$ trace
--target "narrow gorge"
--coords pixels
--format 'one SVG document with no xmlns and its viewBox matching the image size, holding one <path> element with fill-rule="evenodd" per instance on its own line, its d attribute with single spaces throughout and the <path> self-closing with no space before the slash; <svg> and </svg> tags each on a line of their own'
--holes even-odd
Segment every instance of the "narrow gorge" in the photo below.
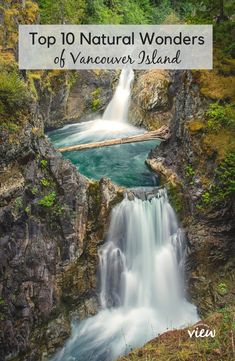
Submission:
<svg viewBox="0 0 235 361">
<path fill-rule="evenodd" d="M 234 110 L 235 90 L 232 17 L 219 22 L 213 16 L 214 32 L 214 70 L 85 70 L 79 71 L 41 70 L 29 71 L 19 70 L 17 64 L 17 33 L 19 24 L 55 23 L 58 2 L 32 1 L 20 2 L 16 1 L 0 2 L 0 354 L 0 361 L 112 361 L 181 360 L 232 361 L 234 357 L 235 236 L 234 179 L 235 144 L 234 139 Z M 139 23 L 163 21 L 159 18 L 150 20 L 149 7 L 142 4 L 123 13 L 118 5 L 109 13 L 111 5 L 92 4 L 81 0 L 71 8 L 65 0 L 65 21 L 104 24 L 112 20 L 116 23 Z M 137 135 L 156 130 L 163 126 L 169 128 L 169 138 L 162 142 L 155 140 L 61 153 L 57 150 L 63 147 Z M 177 20 L 177 0 L 163 19 L 168 23 L 209 21 L 208 17 L 196 19 L 182 15 Z M 206 324 L 217 335 L 213 338 L 197 339 L 188 335 L 201 323 Z M 168 9 L 168 2 L 160 6 L 151 2 L 156 17 Z M 88 9 L 92 15 L 83 19 Z M 79 19 L 73 20 L 74 14 L 79 14 Z M 138 16 L 138 21 L 128 15 Z"/>
<path fill-rule="evenodd" d="M 134 144 L 114 146 L 108 151 L 110 166 L 107 162 L 107 148 L 94 150 L 94 161 L 92 169 L 96 175 L 96 164 L 101 162 L 103 173 L 114 181 L 118 181 L 123 186 L 122 179 L 124 183 L 128 182 L 128 187 L 132 186 L 132 177 L 138 187 L 125 189 L 125 199 L 113 209 L 105 244 L 99 250 L 99 256 L 100 310 L 97 315 L 73 326 L 72 336 L 67 342 L 64 348 L 50 360 L 77 360 L 84 361 L 88 359 L 100 361 L 114 360 L 119 356 L 127 353 L 134 348 L 142 345 L 154 337 L 167 330 L 187 326 L 196 322 L 198 318 L 196 308 L 186 301 L 184 293 L 184 252 L 185 246 L 182 232 L 178 226 L 175 214 L 168 201 L 166 191 L 157 187 L 146 187 L 142 174 L 149 178 L 148 183 L 155 179 L 154 175 L 146 171 L 146 166 L 143 157 L 139 168 L 134 168 L 135 174 L 129 174 L 133 166 L 130 149 Z M 133 70 L 125 69 L 121 72 L 119 81 L 113 97 L 106 109 L 102 118 L 72 126 L 66 126 L 60 131 L 55 131 L 49 134 L 55 142 L 56 146 L 70 145 L 74 142 L 89 142 L 134 134 L 146 130 L 128 125 L 128 113 L 131 94 L 131 86 L 134 76 Z M 126 163 L 123 178 L 116 179 L 113 171 L 116 167 L 119 173 L 121 168 L 112 161 L 117 159 L 124 164 Z M 77 165 L 80 171 L 81 152 L 68 152 L 67 158 Z M 89 170 L 91 155 L 89 151 L 84 150 L 83 161 L 87 168 L 82 168 L 85 175 Z M 134 148 L 138 158 L 143 148 L 142 144 L 135 144 Z M 147 142 L 147 147 L 156 146 L 156 141 Z"/>
</svg>

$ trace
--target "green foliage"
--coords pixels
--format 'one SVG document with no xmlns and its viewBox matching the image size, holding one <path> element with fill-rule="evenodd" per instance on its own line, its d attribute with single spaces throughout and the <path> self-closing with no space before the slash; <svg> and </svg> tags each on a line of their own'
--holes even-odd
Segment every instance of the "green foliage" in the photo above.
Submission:
<svg viewBox="0 0 235 361">
<path fill-rule="evenodd" d="M 6 129 L 7 130 L 11 133 L 15 133 L 19 131 L 20 128 L 19 125 L 16 124 L 12 122 L 7 122 L 9 123 L 4 122 L 0 124 L 0 128 Z M 1 114 L 1 109 L 0 112 Z"/>
<path fill-rule="evenodd" d="M 208 206 L 221 202 L 235 195 L 235 152 L 229 152 L 224 159 L 219 165 L 215 171 L 215 177 L 214 184 L 210 188 L 210 189 L 206 191 L 202 194 L 202 198 L 201 202 L 197 206 L 198 210 L 202 210 Z"/>
<path fill-rule="evenodd" d="M 14 210 L 17 212 L 21 211 L 19 210 L 23 208 L 23 201 L 22 197 L 17 197 L 14 202 Z"/>
<path fill-rule="evenodd" d="M 68 73 L 68 77 L 67 80 L 69 88 L 72 88 L 74 84 L 75 84 L 78 77 L 78 73 L 76 71 L 72 71 L 72 70 Z"/>
<path fill-rule="evenodd" d="M 46 170 L 44 169 L 46 169 L 48 165 L 48 161 L 46 159 L 42 159 L 44 160 L 41 160 L 40 164 L 42 169 Z"/>
<path fill-rule="evenodd" d="M 101 92 L 101 87 L 100 89 L 99 87 L 95 89 L 91 94 L 93 98 L 96 98 L 100 96 Z"/>
<path fill-rule="evenodd" d="M 62 205 L 56 204 L 54 207 L 54 211 L 55 215 L 59 216 L 59 215 L 63 214 L 64 210 L 65 210 L 64 207 L 60 206 Z"/>
<path fill-rule="evenodd" d="M 216 121 L 222 122 L 226 122 L 227 121 L 225 108 L 224 107 L 220 105 L 217 102 L 215 103 L 210 104 L 209 108 L 206 114 L 207 117 L 212 119 Z"/>
<path fill-rule="evenodd" d="M 9 115 L 8 113 L 14 112 L 18 109 L 25 107 L 29 99 L 29 94 L 26 87 L 25 83 L 19 78 L 18 72 L 13 72 L 9 73 L 3 70 L 0 74 L 0 116 Z"/>
<path fill-rule="evenodd" d="M 227 18 L 233 13 L 234 4 L 233 0 L 222 1 L 220 0 L 213 1 L 205 0 L 201 1 L 193 0 L 190 1 L 184 0 L 182 1 L 176 1 L 176 6 L 175 4 L 174 10 L 178 13 L 182 20 L 188 24 L 213 24 L 213 40 L 217 47 L 219 47 L 223 54 L 227 56 L 233 56 L 235 49 L 235 44 L 233 38 L 233 34 L 234 22 Z"/>
<path fill-rule="evenodd" d="M 150 23 L 152 18 L 152 14 L 153 8 L 149 0 L 122 0 L 124 1 L 118 0 L 107 1 L 103 0 L 88 1 L 87 12 L 87 20 L 89 23 L 108 24 L 141 24 Z"/>
<path fill-rule="evenodd" d="M 120 3 L 120 2 L 116 0 L 111 4 L 110 3 L 111 6 L 105 4 L 105 1 L 101 0 L 93 0 L 95 1 L 90 1 L 89 8 L 88 19 L 88 23 L 107 24 L 117 24 L 122 23 L 122 16 L 119 11 Z"/>
<path fill-rule="evenodd" d="M 66 24 L 77 24 L 81 23 L 84 19 L 85 15 L 86 1 L 84 0 L 39 0 L 38 2 L 40 7 L 41 23 L 46 24 L 53 24 L 57 23 Z"/>
<path fill-rule="evenodd" d="M 164 23 L 166 18 L 171 15 L 174 11 L 170 0 L 164 0 L 159 3 L 159 6 L 156 7 L 153 12 L 153 22 L 157 24 L 159 24 Z"/>
<path fill-rule="evenodd" d="M 45 196 L 39 201 L 39 205 L 40 205 L 46 208 L 50 208 L 54 206 L 56 199 L 56 194 L 53 190 L 53 192 L 51 192 Z"/>
<path fill-rule="evenodd" d="M 196 206 L 196 210 L 197 208 L 199 211 L 203 211 L 204 208 L 202 204 L 196 204 L 195 208 Z"/>
<path fill-rule="evenodd" d="M 37 187 L 33 187 L 31 190 L 32 194 L 35 195 L 39 192 L 38 191 Z"/>
<path fill-rule="evenodd" d="M 152 22 L 153 20 L 153 8 L 148 0 L 134 0 L 136 1 L 124 0 L 126 1 L 121 1 L 120 11 L 122 14 L 122 23 L 125 24 L 148 24 Z"/>
<path fill-rule="evenodd" d="M 226 106 L 221 105 L 217 102 L 215 103 L 210 104 L 208 111 L 206 112 L 207 124 L 207 128 L 209 131 L 216 132 L 220 129 L 225 126 L 226 127 L 233 125 L 234 125 L 235 121 L 234 107 L 230 105 L 224 105 Z"/>
<path fill-rule="evenodd" d="M 28 205 L 25 209 L 25 213 L 29 214 L 31 210 L 31 207 L 29 206 Z"/>
<path fill-rule="evenodd" d="M 211 196 L 210 192 L 206 191 L 206 192 L 202 194 L 202 199 L 204 204 L 207 205 L 211 203 Z"/>
<path fill-rule="evenodd" d="M 156 6 L 154 6 L 153 2 L 149 0 L 63 0 L 38 0 L 40 8 L 41 19 L 41 23 L 47 24 L 60 23 L 79 23 L 102 24 L 147 24 L 156 21 L 156 17 L 157 11 L 155 11 Z"/>
<path fill-rule="evenodd" d="M 217 184 L 215 187 L 215 193 L 217 193 L 218 200 L 219 199 L 223 199 L 234 194 L 235 192 L 235 152 L 229 152 L 226 157 L 221 163 L 217 169 L 216 172 Z"/>
<path fill-rule="evenodd" d="M 94 99 L 92 102 L 92 109 L 94 112 L 97 111 L 100 105 L 100 99 Z"/>
<path fill-rule="evenodd" d="M 205 24 L 213 22 L 213 18 L 221 14 L 221 2 L 218 0 L 212 4 L 209 0 L 199 1 L 193 0 L 189 1 L 187 0 L 180 1 L 166 0 L 159 1 L 151 0 L 63 0 L 38 0 L 41 16 L 41 22 L 45 24 L 62 23 L 69 23 L 73 24 L 77 23 L 104 24 L 151 24 L 172 23 Z M 230 39 L 231 25 L 226 21 L 215 25 L 215 39 L 219 41 L 227 30 L 226 37 L 232 41 L 226 42 L 226 47 L 232 49 L 233 45 L 232 39 Z M 225 14 L 230 14 L 232 7 L 232 1 L 225 1 L 224 8 Z"/>
<path fill-rule="evenodd" d="M 5 301 L 0 297 L 0 305 L 5 305 Z"/>
<path fill-rule="evenodd" d="M 220 47 L 221 52 L 222 52 L 225 56 L 234 57 L 235 49 L 235 43 L 233 38 L 234 26 L 234 22 L 232 21 L 223 21 L 225 22 L 218 23 L 214 25 L 213 32 L 213 36 L 215 44 Z"/>
<path fill-rule="evenodd" d="M 221 282 L 222 283 L 219 283 L 217 288 L 219 293 L 222 295 L 224 295 L 228 292 L 227 285 L 225 283 Z"/>
<path fill-rule="evenodd" d="M 195 174 L 195 172 L 191 164 L 190 164 L 188 165 L 187 165 L 185 169 L 186 177 L 188 178 L 192 178 Z"/>
<path fill-rule="evenodd" d="M 169 183 L 168 186 L 168 194 L 170 202 L 177 213 L 180 214 L 182 213 L 184 207 L 184 203 L 182 193 L 180 186 L 173 186 L 173 185 Z"/>
<path fill-rule="evenodd" d="M 100 98 L 99 97 L 101 92 L 101 88 L 98 88 L 91 93 L 93 99 L 92 102 L 92 109 L 94 112 L 97 111 L 101 104 Z"/>
<path fill-rule="evenodd" d="M 49 187 L 50 185 L 50 181 L 48 179 L 44 178 L 43 177 L 40 181 L 41 185 L 44 187 Z"/>
<path fill-rule="evenodd" d="M 220 309 L 219 308 L 219 312 L 223 315 L 223 321 L 225 324 L 229 326 L 231 324 L 232 327 L 230 328 L 234 329 L 235 324 L 234 315 L 232 311 L 234 311 L 228 306 L 226 306 L 224 307 Z"/>
</svg>

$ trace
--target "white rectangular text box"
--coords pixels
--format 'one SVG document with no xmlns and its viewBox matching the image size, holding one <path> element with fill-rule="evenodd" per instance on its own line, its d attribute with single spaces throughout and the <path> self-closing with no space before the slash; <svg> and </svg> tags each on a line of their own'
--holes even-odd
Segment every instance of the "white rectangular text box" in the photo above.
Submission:
<svg viewBox="0 0 235 361">
<path fill-rule="evenodd" d="M 212 25 L 207 25 L 19 25 L 19 69 L 120 69 L 126 67 L 136 69 L 212 69 Z"/>
</svg>

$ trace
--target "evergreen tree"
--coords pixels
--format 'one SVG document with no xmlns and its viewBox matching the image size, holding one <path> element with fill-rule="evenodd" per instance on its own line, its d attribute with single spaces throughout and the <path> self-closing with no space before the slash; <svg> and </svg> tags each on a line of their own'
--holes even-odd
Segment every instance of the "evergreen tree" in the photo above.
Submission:
<svg viewBox="0 0 235 361">
<path fill-rule="evenodd" d="M 86 4 L 85 0 L 38 0 L 41 10 L 41 22 L 45 24 L 58 24 L 56 23 L 64 24 L 69 23 L 74 24 L 78 24 L 84 21 Z"/>
</svg>

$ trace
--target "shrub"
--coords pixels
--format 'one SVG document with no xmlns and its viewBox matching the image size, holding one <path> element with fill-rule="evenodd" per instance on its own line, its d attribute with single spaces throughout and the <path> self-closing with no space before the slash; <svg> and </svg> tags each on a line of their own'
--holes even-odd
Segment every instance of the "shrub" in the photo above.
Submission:
<svg viewBox="0 0 235 361">
<path fill-rule="evenodd" d="M 203 193 L 201 202 L 197 206 L 198 210 L 202 209 L 208 205 L 211 205 L 216 203 L 221 202 L 232 197 L 235 193 L 235 152 L 229 152 L 224 159 L 219 165 L 215 171 L 215 183 L 211 187 L 211 188 Z"/>
<path fill-rule="evenodd" d="M 92 109 L 94 112 L 98 110 L 99 107 L 101 102 L 100 103 L 100 99 L 94 99 L 92 102 Z"/>
<path fill-rule="evenodd" d="M 31 193 L 34 195 L 35 195 L 39 192 L 38 191 L 37 187 L 34 187 L 31 189 Z"/>
<path fill-rule="evenodd" d="M 159 24 L 164 23 L 165 21 L 174 11 L 171 4 L 170 0 L 164 0 L 159 3 L 159 6 L 155 7 L 153 13 L 153 19 L 154 23 Z"/>
<path fill-rule="evenodd" d="M 47 187 L 50 186 L 50 181 L 48 179 L 44 178 L 42 178 L 40 182 L 43 187 Z"/>
<path fill-rule="evenodd" d="M 100 96 L 101 92 L 101 87 L 100 89 L 99 87 L 95 89 L 91 94 L 93 98 L 96 98 Z"/>
<path fill-rule="evenodd" d="M 231 105 L 227 105 L 223 106 L 217 102 L 215 103 L 210 104 L 208 111 L 206 113 L 206 118 L 208 119 L 207 123 L 207 127 L 209 131 L 216 132 L 223 126 L 230 126 L 234 124 L 234 109 Z"/>
<path fill-rule="evenodd" d="M 25 208 L 25 213 L 30 214 L 31 208 L 32 207 L 28 206 Z"/>
<path fill-rule="evenodd" d="M 17 213 L 18 212 L 22 209 L 23 205 L 23 201 L 22 197 L 17 197 L 14 202 L 14 209 Z"/>
<path fill-rule="evenodd" d="M 79 23 L 84 19 L 85 13 L 85 9 L 86 5 L 85 0 L 56 0 L 58 1 L 52 0 L 40 0 L 38 1 L 40 8 L 41 18 L 41 22 L 45 24 L 52 24 L 59 23 L 63 24 L 66 23 L 70 23 L 74 24 Z"/>
<path fill-rule="evenodd" d="M 40 205 L 46 208 L 51 208 L 55 203 L 56 197 L 56 193 L 54 192 L 50 192 L 49 194 L 45 196 L 39 201 L 39 205 Z"/>
<path fill-rule="evenodd" d="M 186 176 L 189 178 L 192 178 L 195 174 L 195 172 L 192 166 L 193 165 L 187 165 L 185 169 Z"/>
<path fill-rule="evenodd" d="M 218 292 L 222 295 L 225 295 L 228 291 L 227 286 L 226 284 L 221 282 L 222 283 L 219 283 L 217 288 Z"/>
<path fill-rule="evenodd" d="M 16 124 L 11 122 L 5 123 L 7 122 L 4 122 L 0 124 L 0 128 L 2 128 L 7 130 L 12 133 L 15 133 L 19 131 L 20 129 L 19 125 Z M 1 110 L 0 112 L 1 114 Z"/>
<path fill-rule="evenodd" d="M 9 73 L 4 71 L 0 73 L 0 105 L 1 113 L 16 110 L 20 108 L 25 107 L 29 98 L 29 94 L 26 86 L 24 82 L 20 78 L 16 71 Z"/>
<path fill-rule="evenodd" d="M 218 199 L 222 199 L 235 193 L 235 152 L 229 152 L 225 158 L 220 164 L 216 171 L 215 170 L 216 177 L 218 182 L 216 188 L 216 192 L 218 195 Z"/>
<path fill-rule="evenodd" d="M 48 161 L 46 159 L 42 159 L 44 160 L 41 160 L 40 165 L 41 163 L 41 168 L 44 169 L 46 169 L 48 164 Z"/>
<path fill-rule="evenodd" d="M 202 195 L 202 199 L 204 204 L 207 205 L 211 203 L 211 196 L 210 192 L 206 191 L 208 192 L 203 193 Z"/>
</svg>

